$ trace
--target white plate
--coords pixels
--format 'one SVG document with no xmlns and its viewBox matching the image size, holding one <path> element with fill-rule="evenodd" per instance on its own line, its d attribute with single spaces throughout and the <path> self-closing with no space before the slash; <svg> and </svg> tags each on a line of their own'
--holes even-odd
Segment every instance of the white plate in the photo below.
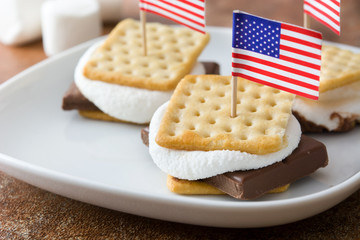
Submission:
<svg viewBox="0 0 360 240">
<path fill-rule="evenodd" d="M 294 183 L 287 192 L 280 194 L 271 194 L 254 201 L 240 201 L 227 196 L 182 196 L 170 193 L 165 186 L 166 174 L 161 172 L 152 162 L 147 149 L 142 143 L 140 136 L 140 127 L 126 124 L 104 122 L 85 119 L 79 116 L 76 111 L 61 111 L 62 96 L 73 80 L 73 71 L 78 59 L 88 46 L 95 41 L 91 41 L 42 62 L 17 75 L 0 86 L 0 170 L 31 184 L 55 193 L 92 204 L 116 210 L 153 218 L 192 224 L 225 227 L 258 227 L 279 225 L 303 219 L 321 212 L 337 204 L 359 188 L 360 184 L 360 128 L 344 134 L 317 135 L 318 139 L 326 144 L 330 160 L 328 167 L 321 169 L 314 174 Z M 209 31 L 212 37 L 210 43 L 201 56 L 201 60 L 215 61 L 221 64 L 221 74 L 231 74 L 231 29 L 211 27 Z M 359 52 L 359 49 L 345 46 Z"/>
</svg>

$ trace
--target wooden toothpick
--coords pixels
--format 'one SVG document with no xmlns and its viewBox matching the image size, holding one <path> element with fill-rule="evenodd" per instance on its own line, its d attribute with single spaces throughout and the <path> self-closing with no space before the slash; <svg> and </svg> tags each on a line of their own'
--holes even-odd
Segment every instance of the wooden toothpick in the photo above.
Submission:
<svg viewBox="0 0 360 240">
<path fill-rule="evenodd" d="M 237 116 L 237 77 L 233 76 L 232 79 L 232 87 L 231 104 L 231 117 L 233 118 Z"/>
<path fill-rule="evenodd" d="M 144 56 L 147 56 L 147 49 L 146 32 L 146 12 L 141 10 L 140 13 L 141 28 L 142 34 L 143 50 Z"/>
<path fill-rule="evenodd" d="M 309 30 L 310 26 L 310 19 L 308 14 L 304 13 L 304 26 L 303 24 L 304 28 L 308 28 Z"/>
</svg>

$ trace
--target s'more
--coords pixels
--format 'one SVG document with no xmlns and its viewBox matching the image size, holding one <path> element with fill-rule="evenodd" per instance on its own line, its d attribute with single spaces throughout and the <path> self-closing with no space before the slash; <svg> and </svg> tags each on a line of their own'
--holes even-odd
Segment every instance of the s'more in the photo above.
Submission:
<svg viewBox="0 0 360 240">
<path fill-rule="evenodd" d="M 249 200 L 258 198 L 267 193 L 286 191 L 291 183 L 312 173 L 328 164 L 326 146 L 310 137 L 302 135 L 300 125 L 291 112 L 295 95 L 240 78 L 238 78 L 237 95 L 237 117 L 231 117 L 231 77 L 215 75 L 187 75 L 178 85 L 170 101 L 157 109 L 150 123 L 148 133 L 144 128 L 142 135 L 144 143 L 149 145 L 149 152 L 155 164 L 163 171 L 168 174 L 167 185 L 172 192 L 180 194 L 226 194 L 241 200 Z"/>
<path fill-rule="evenodd" d="M 160 105 L 169 100 L 178 82 L 187 74 L 205 74 L 206 70 L 204 64 L 198 62 L 197 59 L 209 41 L 209 34 L 203 34 L 184 27 L 174 27 L 158 23 L 146 23 L 147 55 L 144 55 L 143 50 L 142 36 L 139 22 L 131 19 L 124 19 L 114 28 L 105 40 L 101 40 L 89 48 L 80 59 L 75 70 L 75 81 L 63 98 L 63 110 L 70 110 L 77 109 L 82 116 L 96 119 L 144 124 L 149 122 L 154 112 Z M 211 70 L 215 71 L 217 66 L 211 66 Z"/>
<path fill-rule="evenodd" d="M 293 108 L 293 112 L 301 124 L 303 132 L 344 132 L 353 129 L 360 121 L 360 54 L 341 48 L 334 46 L 324 45 L 322 49 L 320 82 L 319 95 L 319 100 L 315 101 L 300 97 L 296 97 Z"/>
</svg>

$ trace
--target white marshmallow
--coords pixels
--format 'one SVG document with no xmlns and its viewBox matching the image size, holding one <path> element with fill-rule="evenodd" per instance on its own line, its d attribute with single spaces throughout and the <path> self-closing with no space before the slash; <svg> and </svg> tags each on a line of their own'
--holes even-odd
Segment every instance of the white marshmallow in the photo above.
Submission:
<svg viewBox="0 0 360 240">
<path fill-rule="evenodd" d="M 289 156 L 298 145 L 301 137 L 301 131 L 299 123 L 294 116 L 291 116 L 286 130 L 286 134 L 288 141 L 287 147 L 273 153 L 262 155 L 250 154 L 245 152 L 225 150 L 207 151 L 190 151 L 169 149 L 159 146 L 155 141 L 156 136 L 160 126 L 162 118 L 165 113 L 166 109 L 168 103 L 165 103 L 155 112 L 150 123 L 149 132 L 149 152 L 155 164 L 164 172 L 180 179 L 194 180 L 206 178 L 227 172 L 242 170 L 246 170 L 262 168 L 280 161 Z"/>
<path fill-rule="evenodd" d="M 45 53 L 49 56 L 53 55 L 78 44 L 97 37 L 101 34 L 101 22 L 99 5 L 97 0 L 52 0 L 44 3 L 41 10 L 41 17 L 43 38 L 43 42 Z"/>
<path fill-rule="evenodd" d="M 174 91 L 155 91 L 144 89 L 107 83 L 102 81 L 90 80 L 83 75 L 83 68 L 97 47 L 104 42 L 100 41 L 89 48 L 80 59 L 75 70 L 75 83 L 82 94 L 103 112 L 113 117 L 126 121 L 140 124 L 149 123 L 153 114 L 160 105 L 169 100 L 173 92 Z M 192 74 L 205 74 L 205 69 L 202 64 L 198 63 L 192 71 Z"/>
<path fill-rule="evenodd" d="M 331 118 L 332 113 L 336 112 L 345 118 L 348 117 L 356 117 L 360 122 L 360 81 L 325 92 L 320 94 L 318 101 L 308 99 L 300 98 L 295 98 L 293 106 L 293 110 L 301 114 L 305 118 L 310 121 L 318 125 L 324 126 L 330 131 L 334 130 L 338 128 L 340 122 L 338 118 Z"/>
<path fill-rule="evenodd" d="M 0 41 L 7 45 L 18 45 L 23 44 L 41 37 L 41 19 L 40 15 L 41 11 L 41 6 L 45 0 L 0 0 Z"/>
<path fill-rule="evenodd" d="M 102 20 L 108 22 L 116 22 L 120 20 L 121 20 L 122 12 L 122 0 L 98 0 L 100 5 L 100 9 L 101 15 Z"/>
</svg>

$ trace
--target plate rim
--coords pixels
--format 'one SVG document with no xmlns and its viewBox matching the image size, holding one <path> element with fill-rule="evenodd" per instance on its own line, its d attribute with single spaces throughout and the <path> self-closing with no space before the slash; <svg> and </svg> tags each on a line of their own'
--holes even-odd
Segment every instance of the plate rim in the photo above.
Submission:
<svg viewBox="0 0 360 240">
<path fill-rule="evenodd" d="M 60 172 L 40 166 L 32 164 L 5 154 L 0 153 L 0 162 L 1 170 L 9 175 L 35 186 L 46 190 L 52 192 L 59 194 L 56 190 L 50 190 L 33 181 L 26 178 L 37 174 L 43 177 L 50 177 L 59 183 L 65 183 L 74 185 L 76 187 L 83 187 L 95 189 L 95 191 L 104 190 L 111 192 L 116 192 L 118 196 L 125 196 L 135 198 L 145 198 L 152 201 L 166 201 L 170 200 L 166 196 L 154 197 L 154 195 L 147 193 L 142 193 L 120 189 L 115 186 Z M 232 209 L 236 208 L 237 211 L 244 209 L 249 210 L 249 208 L 266 208 L 270 207 L 275 208 L 283 207 L 284 205 L 289 207 L 321 200 L 333 195 L 345 194 L 338 203 L 343 200 L 360 187 L 360 172 L 358 172 L 340 183 L 320 191 L 302 196 L 286 199 L 259 201 L 215 201 L 212 199 L 201 199 L 191 198 L 171 199 L 172 204 L 187 204 L 191 203 L 191 207 L 200 207 L 198 206 L 215 207 L 220 209 Z M 45 59 L 38 63 L 33 65 L 0 84 L 0 93 L 17 84 L 30 73 L 55 62 L 79 52 L 84 51 L 92 44 L 107 36 L 101 36 L 71 48 L 57 55 Z M 208 31 L 224 32 L 228 33 L 232 29 L 225 27 L 207 27 Z M 360 52 L 360 48 L 345 44 L 323 41 L 325 43 L 343 47 L 349 49 L 355 49 Z M 28 173 L 25 178 L 20 175 L 24 173 Z M 75 199 L 73 196 L 66 196 Z"/>
</svg>

